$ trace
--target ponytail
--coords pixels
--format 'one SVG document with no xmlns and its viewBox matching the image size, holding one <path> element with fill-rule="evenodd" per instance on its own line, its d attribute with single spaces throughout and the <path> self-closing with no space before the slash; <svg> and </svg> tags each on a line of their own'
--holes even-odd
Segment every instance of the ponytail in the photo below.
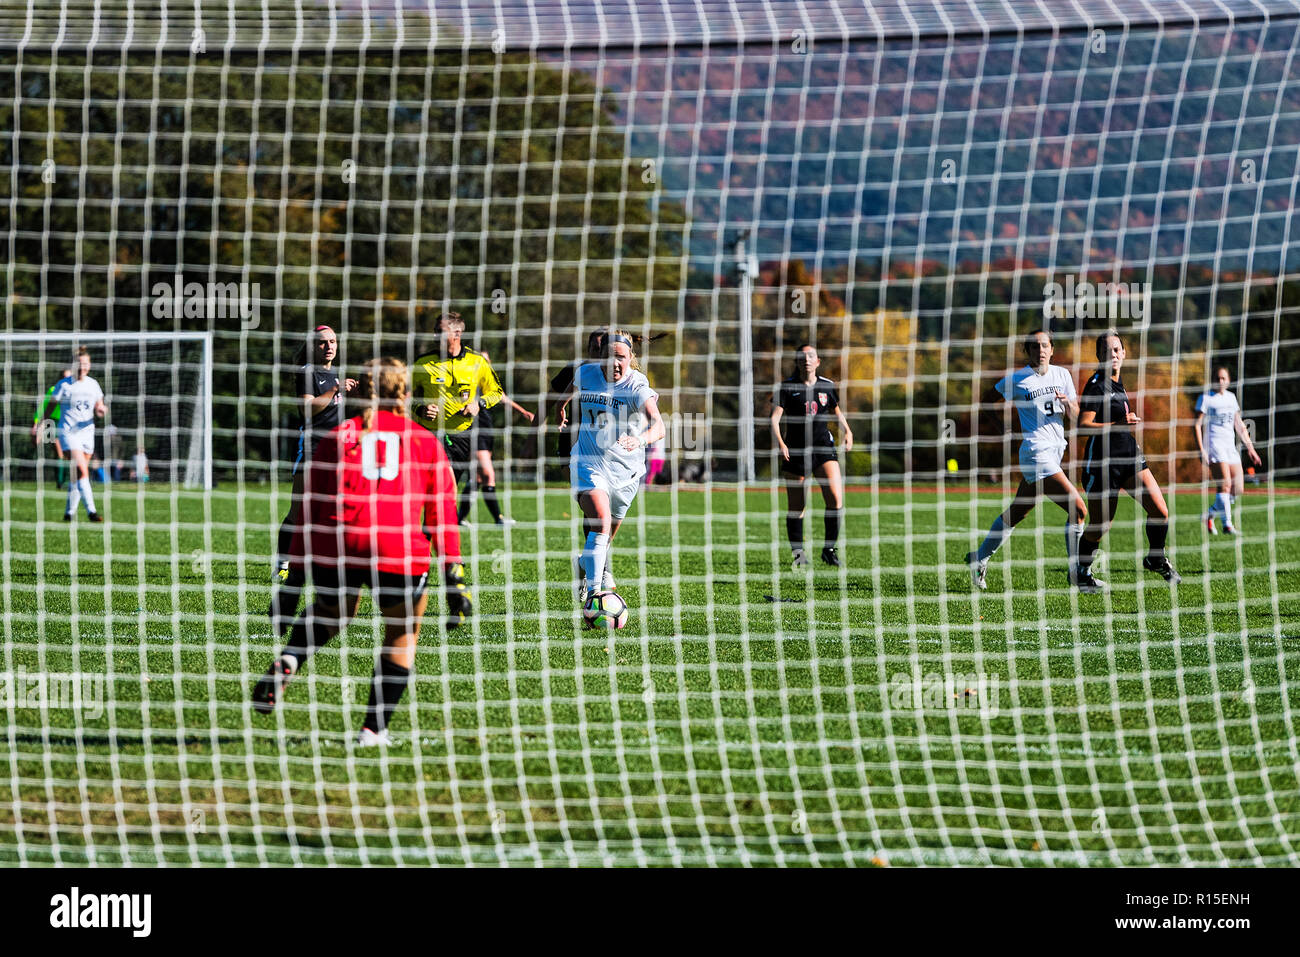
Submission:
<svg viewBox="0 0 1300 957">
<path fill-rule="evenodd" d="M 399 359 L 391 357 L 381 357 L 368 360 L 361 371 L 357 389 L 360 398 L 368 403 L 361 414 L 363 432 L 371 431 L 374 414 L 380 408 L 401 415 L 406 415 L 405 402 L 408 392 L 407 382 L 408 372 L 406 365 Z"/>
</svg>

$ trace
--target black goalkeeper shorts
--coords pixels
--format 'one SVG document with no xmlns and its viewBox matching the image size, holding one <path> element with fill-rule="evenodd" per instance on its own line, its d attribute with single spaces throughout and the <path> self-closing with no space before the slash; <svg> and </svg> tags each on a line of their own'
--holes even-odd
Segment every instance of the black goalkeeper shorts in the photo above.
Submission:
<svg viewBox="0 0 1300 957">
<path fill-rule="evenodd" d="M 356 565 L 340 565 L 314 561 L 311 566 L 311 576 L 318 598 L 328 605 L 340 608 L 347 593 L 359 592 L 363 587 L 370 587 L 375 604 L 382 609 L 404 604 L 409 609 L 414 609 L 427 588 L 428 572 L 418 576 L 409 576 Z"/>
</svg>

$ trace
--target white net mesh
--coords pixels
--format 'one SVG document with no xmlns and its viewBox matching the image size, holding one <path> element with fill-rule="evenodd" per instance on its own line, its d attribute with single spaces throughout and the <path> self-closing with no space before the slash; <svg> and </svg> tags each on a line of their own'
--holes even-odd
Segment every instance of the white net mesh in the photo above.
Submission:
<svg viewBox="0 0 1300 957">
<path fill-rule="evenodd" d="M 1297 22 L 1293 9 L 1229 3 L 1075 4 L 1071 18 L 953 3 L 874 5 L 733 3 L 726 26 L 694 4 L 481 4 L 360 9 L 232 2 L 91 12 L 65 2 L 58 19 L 7 6 L 0 17 L 5 232 L 3 605 L 0 861 L 23 863 L 1297 863 L 1295 690 L 1300 501 L 1297 497 L 1294 247 Z M 495 526 L 481 494 L 461 536 L 477 612 L 465 628 L 445 634 L 436 593 L 388 748 L 356 749 L 382 628 L 372 603 L 302 670 L 270 717 L 250 708 L 252 686 L 282 645 L 266 616 L 277 530 L 289 507 L 302 343 L 317 324 L 336 329 L 343 377 L 378 353 L 411 361 L 432 347 L 434 318 L 450 307 L 466 317 L 468 345 L 488 353 L 507 395 L 531 413 L 547 403 L 549 382 L 605 324 L 631 332 L 670 429 L 661 482 L 639 493 L 614 544 L 612 571 L 632 614 L 624 631 L 581 630 L 570 564 L 584 542 L 552 418 L 543 430 L 503 404 L 496 412 L 495 489 L 513 525 Z M 1143 421 L 1139 440 L 1170 511 L 1168 552 L 1182 585 L 1143 569 L 1148 523 L 1126 495 L 1101 545 L 1100 595 L 1067 587 L 1063 511 L 1043 500 L 993 558 L 977 595 L 965 563 L 1020 482 L 1016 448 L 989 388 L 1025 362 L 1024 337 L 1045 324 L 1077 390 L 1095 370 L 1094 338 L 1114 326 L 1129 350 L 1123 378 Z M 28 440 L 34 408 L 73 342 L 91 338 L 118 435 L 143 436 L 154 481 L 96 489 L 106 524 L 58 523 L 65 499 Z M 855 440 L 835 453 L 845 481 L 838 567 L 820 564 L 825 504 L 814 481 L 801 528 L 811 565 L 795 568 L 768 402 L 805 342 L 816 345 Z M 1223 364 L 1263 461 L 1232 506 L 1241 537 L 1209 536 L 1204 515 L 1216 497 L 1196 448 L 1193 404 Z M 1072 436 L 1065 474 L 1082 488 L 1083 439 Z M 213 489 L 187 489 L 211 463 Z"/>
</svg>

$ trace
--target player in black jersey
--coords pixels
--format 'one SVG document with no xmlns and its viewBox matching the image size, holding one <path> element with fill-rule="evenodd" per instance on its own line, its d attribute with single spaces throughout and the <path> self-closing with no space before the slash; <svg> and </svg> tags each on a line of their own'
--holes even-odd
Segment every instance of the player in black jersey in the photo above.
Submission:
<svg viewBox="0 0 1300 957">
<path fill-rule="evenodd" d="M 1146 462 L 1132 428 L 1143 421 L 1133 409 L 1119 373 L 1126 355 L 1120 335 L 1110 330 L 1097 338 L 1096 353 L 1101 366 L 1082 389 L 1078 428 L 1089 435 L 1084 454 L 1083 485 L 1088 498 L 1089 523 L 1079 543 L 1077 566 L 1072 575 L 1080 591 L 1095 592 L 1104 584 L 1092 577 L 1091 568 L 1098 546 L 1113 517 L 1121 490 L 1131 495 L 1145 510 L 1149 552 L 1143 561 L 1143 568 L 1157 573 L 1173 585 L 1182 581 L 1164 553 L 1168 530 L 1168 508 L 1160 488 Z"/>
<path fill-rule="evenodd" d="M 806 501 L 805 481 L 809 475 L 815 475 L 821 488 L 825 505 L 825 543 L 821 553 L 822 562 L 834 566 L 841 565 L 836 549 L 843 508 L 843 481 L 830 424 L 835 422 L 841 431 L 845 449 L 852 449 L 852 433 L 839 406 L 838 394 L 832 381 L 815 373 L 821 363 L 813 345 L 803 344 L 795 352 L 795 374 L 783 381 L 772 401 L 771 424 L 773 435 L 781 456 L 781 465 L 788 496 L 786 524 L 795 567 L 809 564 L 803 546 L 803 518 Z M 783 419 L 785 424 L 784 438 L 780 427 Z"/>
<path fill-rule="evenodd" d="M 282 637 L 286 629 L 293 624 L 305 579 L 303 568 L 292 564 L 289 558 L 290 547 L 300 522 L 304 475 L 317 443 L 342 421 L 343 394 L 356 389 L 357 379 L 345 378 L 341 384 L 333 365 L 338 349 L 337 336 L 329 325 L 320 325 L 313 330 L 298 358 L 307 360 L 295 373 L 291 392 L 299 399 L 300 423 L 297 455 L 292 468 L 293 484 L 290 509 L 280 528 L 277 538 L 277 563 L 276 576 L 279 583 L 268 612 L 277 635 Z"/>
</svg>

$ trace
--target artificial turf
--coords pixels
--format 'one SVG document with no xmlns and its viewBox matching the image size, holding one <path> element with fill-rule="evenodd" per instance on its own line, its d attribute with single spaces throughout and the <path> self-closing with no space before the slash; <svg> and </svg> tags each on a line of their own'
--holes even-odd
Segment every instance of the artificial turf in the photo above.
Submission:
<svg viewBox="0 0 1300 957">
<path fill-rule="evenodd" d="M 6 728 L 0 736 L 0 863 L 41 863 L 980 864 L 1300 863 L 1300 787 L 1294 717 L 1300 697 L 1300 496 L 1252 494 L 1239 502 L 1242 538 L 1208 538 L 1199 520 L 1203 496 L 1175 495 L 1171 555 L 1184 580 L 1176 589 L 1140 569 L 1141 528 L 1127 499 L 1104 546 L 1106 593 L 1080 596 L 1066 586 L 1062 512 L 1042 504 L 992 562 L 988 591 L 975 598 L 962 557 L 1005 503 L 999 494 L 850 492 L 840 568 L 789 569 L 782 500 L 774 489 L 657 490 L 640 496 L 616 541 L 614 569 L 632 616 L 621 632 L 583 631 L 573 603 L 570 561 L 580 542 L 568 491 L 521 489 L 506 498 L 515 526 L 477 525 L 463 536 L 477 614 L 469 626 L 447 634 L 429 614 L 411 687 L 393 722 L 394 745 L 383 752 L 355 750 L 380 629 L 369 600 L 343 636 L 309 663 L 274 716 L 254 715 L 247 699 L 277 646 L 266 619 L 271 538 L 287 500 L 258 487 L 187 491 L 160 486 L 97 488 L 107 524 L 62 523 L 63 494 L 29 485 L 8 488 L 0 524 Z M 85 684 L 81 708 L 50 706 L 56 683 L 74 674 Z M 808 544 L 820 547 L 821 503 L 810 508 Z"/>
</svg>

